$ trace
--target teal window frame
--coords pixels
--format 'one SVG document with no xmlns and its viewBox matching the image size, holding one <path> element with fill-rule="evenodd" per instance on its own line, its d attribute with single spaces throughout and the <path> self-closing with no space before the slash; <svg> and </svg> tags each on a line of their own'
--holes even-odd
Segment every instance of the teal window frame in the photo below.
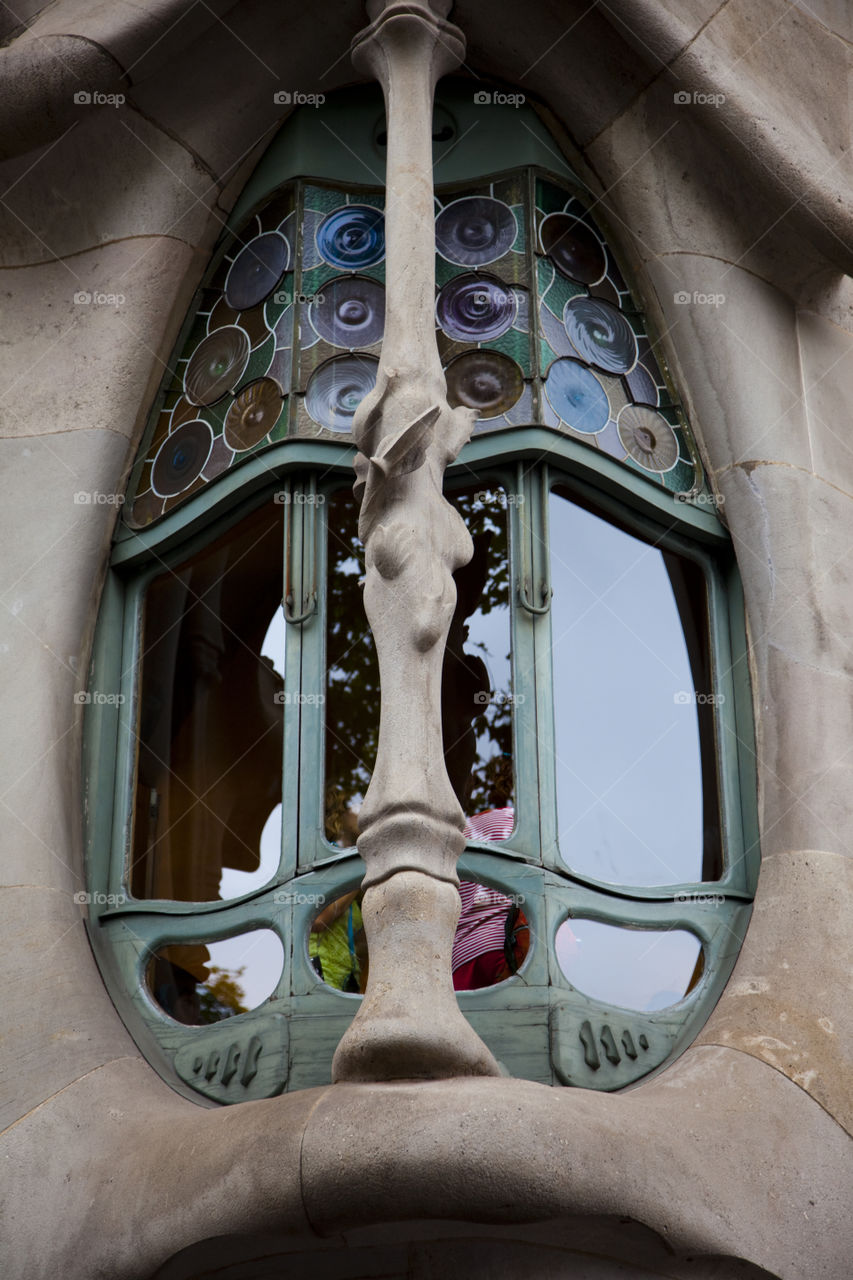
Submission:
<svg viewBox="0 0 853 1280">
<path fill-rule="evenodd" d="M 470 842 L 459 862 L 463 874 L 523 898 L 535 941 L 518 975 L 497 986 L 458 994 L 464 1014 L 510 1073 L 546 1083 L 614 1090 L 647 1078 L 673 1060 L 699 1032 L 728 978 L 748 924 L 759 861 L 753 724 L 743 599 L 729 535 L 713 511 L 698 502 L 680 501 L 661 485 L 554 428 L 525 426 L 476 433 L 448 472 L 448 484 L 495 479 L 526 499 L 509 507 L 514 692 L 525 695 L 514 724 L 518 826 L 508 842 Z M 331 487 L 351 484 L 353 448 L 348 442 L 292 437 L 240 463 L 145 529 L 120 528 L 113 547 L 94 643 L 89 687 L 118 692 L 122 699 L 88 704 L 84 722 L 84 807 L 90 938 L 112 998 L 144 1054 L 171 1086 L 196 1102 L 232 1103 L 326 1082 L 334 1050 L 361 998 L 323 985 L 309 963 L 306 940 L 316 897 L 331 899 L 357 886 L 365 869 L 355 850 L 337 851 L 324 838 L 322 816 L 324 753 L 321 717 L 300 716 L 298 700 L 285 707 L 282 858 L 277 876 L 259 891 L 226 902 L 137 902 L 128 897 L 124 878 L 130 839 L 141 610 L 145 586 L 158 573 L 206 545 L 285 485 Z M 714 668 L 725 700 L 715 710 L 725 866 L 722 880 L 661 886 L 599 884 L 570 871 L 557 852 L 556 792 L 548 758 L 554 733 L 548 613 L 530 613 L 519 601 L 522 584 L 529 595 L 546 576 L 548 478 L 625 526 L 695 560 L 706 575 Z M 654 1014 L 640 1014 L 593 1000 L 571 987 L 556 965 L 556 929 L 571 916 L 637 928 L 689 929 L 700 938 L 706 960 L 700 982 L 683 1000 Z M 259 1008 L 207 1027 L 186 1027 L 167 1018 L 147 992 L 143 971 L 153 950 L 170 942 L 204 942 L 261 927 L 275 927 L 284 945 L 284 968 L 274 995 Z M 336 112 L 336 139 L 310 111 L 303 111 L 277 136 L 233 210 L 226 231 L 234 231 L 272 191 L 300 175 L 355 188 L 376 184 L 380 153 L 362 154 L 382 105 L 376 90 L 355 90 Z M 460 141 L 436 152 L 436 183 L 444 188 L 525 167 L 577 183 L 542 122 L 531 113 L 512 135 L 508 115 L 477 116 L 476 149 L 463 142 L 475 117 L 469 85 L 443 83 L 439 97 L 458 124 Z M 292 503 L 285 555 L 290 562 L 291 610 L 307 617 L 287 626 L 286 691 L 320 693 L 324 682 L 326 546 L 321 508 Z M 539 746 L 533 755 L 519 743 L 526 716 L 535 718 Z M 191 308 L 177 350 L 195 319 Z"/>
<path fill-rule="evenodd" d="M 448 489 L 470 480 L 501 483 L 526 500 L 509 504 L 514 693 L 525 695 L 514 716 L 518 826 L 510 839 L 499 844 L 470 841 L 460 861 L 461 874 L 523 898 L 535 941 L 519 974 L 496 987 L 458 994 L 462 1011 L 510 1073 L 540 1081 L 614 1090 L 660 1069 L 695 1037 L 730 975 L 748 920 L 758 865 L 751 714 L 742 600 L 729 537 L 717 518 L 636 475 L 627 486 L 623 467 L 546 428 L 522 428 L 474 438 L 448 473 Z M 190 499 L 149 530 L 117 538 L 104 597 L 93 656 L 92 687 L 119 690 L 124 701 L 89 705 L 86 723 L 88 858 L 92 900 L 88 929 L 112 995 L 143 1050 L 167 1081 L 187 1095 L 229 1101 L 327 1082 L 332 1053 L 361 999 L 320 983 L 307 958 L 307 935 L 319 896 L 328 901 L 358 886 L 365 867 L 355 851 L 334 849 L 322 832 L 324 755 L 322 716 L 299 716 L 299 698 L 285 708 L 282 852 L 278 873 L 266 886 L 236 900 L 202 903 L 132 900 L 123 877 L 130 846 L 138 656 L 143 595 L 151 579 L 220 535 L 285 484 L 320 493 L 351 483 L 352 447 L 287 441 Z M 626 526 L 698 562 L 706 576 L 717 691 L 726 694 L 716 711 L 725 866 L 720 881 L 629 887 L 592 881 L 569 870 L 557 852 L 555 787 L 549 760 L 553 756 L 554 707 L 551 693 L 549 615 L 529 613 L 519 602 L 520 585 L 541 575 L 545 524 L 544 498 L 554 480 Z M 576 917 L 631 927 L 690 930 L 704 949 L 705 969 L 695 989 L 675 1006 L 647 1015 L 606 1005 L 572 988 L 556 965 L 555 936 L 564 919 Z M 272 998 L 257 1009 L 208 1027 L 185 1027 L 168 1019 L 146 990 L 143 971 L 153 950 L 170 943 L 206 942 L 263 927 L 277 930 L 285 950 L 284 970 Z M 325 507 L 293 502 L 282 510 L 302 526 L 290 543 L 294 606 L 309 616 L 287 626 L 286 692 L 317 695 L 325 689 Z M 195 1062 L 243 1055 L 258 1041 L 257 1072 L 247 1085 L 192 1071 Z M 537 755 L 519 746 L 524 716 L 536 716 Z M 298 828 L 287 816 L 299 812 Z"/>
</svg>

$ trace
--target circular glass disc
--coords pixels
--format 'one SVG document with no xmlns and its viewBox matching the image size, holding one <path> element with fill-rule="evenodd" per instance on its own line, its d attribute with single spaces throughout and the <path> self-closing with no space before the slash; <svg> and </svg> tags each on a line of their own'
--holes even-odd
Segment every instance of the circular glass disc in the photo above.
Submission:
<svg viewBox="0 0 853 1280">
<path fill-rule="evenodd" d="M 226 326 L 213 332 L 198 345 L 190 359 L 185 373 L 184 384 L 186 398 L 195 406 L 213 404 L 234 387 L 241 377 L 249 358 L 250 350 L 249 340 L 245 332 L 237 326 Z"/>
<path fill-rule="evenodd" d="M 224 435 L 227 446 L 236 451 L 245 450 L 260 442 L 275 425 L 281 412 L 283 398 L 278 384 L 269 378 L 263 378 L 248 385 L 233 402 L 228 411 L 224 425 Z"/>
<path fill-rule="evenodd" d="M 308 383 L 305 398 L 305 407 L 310 417 L 319 425 L 335 431 L 351 432 L 354 414 L 362 400 L 374 386 L 379 362 L 374 357 L 361 355 L 335 357 L 314 371 Z"/>
<path fill-rule="evenodd" d="M 200 476 L 210 454 L 213 443 L 213 433 L 209 425 L 202 420 L 197 419 L 181 425 L 163 442 L 154 460 L 152 468 L 152 489 L 161 497 L 175 496 L 189 487 Z"/>
<path fill-rule="evenodd" d="M 610 408 L 606 391 L 594 374 L 571 358 L 562 358 L 553 362 L 546 377 L 545 390 L 549 402 L 554 410 L 567 425 L 578 431 L 589 434 L 595 434 L 606 426 L 610 416 Z"/>
<path fill-rule="evenodd" d="M 524 387 L 522 371 L 515 361 L 500 352 L 479 350 L 466 353 L 453 360 L 447 367 L 446 372 L 448 401 L 452 408 L 462 405 L 476 409 L 482 418 L 496 417 L 508 411 L 520 398 Z"/>
<path fill-rule="evenodd" d="M 286 239 L 277 232 L 268 232 L 253 239 L 239 253 L 229 269 L 224 291 L 226 304 L 237 312 L 256 306 L 272 293 L 288 266 L 290 258 L 290 248 Z"/>
<path fill-rule="evenodd" d="M 570 299 L 563 310 L 563 322 L 570 341 L 582 359 L 605 372 L 613 374 L 627 374 L 635 366 L 638 356 L 637 340 L 633 330 L 622 312 L 606 301 L 583 296 Z"/>
</svg>

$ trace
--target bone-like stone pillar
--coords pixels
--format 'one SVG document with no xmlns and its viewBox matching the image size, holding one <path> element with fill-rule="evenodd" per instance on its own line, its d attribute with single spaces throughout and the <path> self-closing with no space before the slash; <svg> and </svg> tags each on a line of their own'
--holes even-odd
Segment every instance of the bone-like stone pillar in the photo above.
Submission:
<svg viewBox="0 0 853 1280">
<path fill-rule="evenodd" d="M 363 912 L 370 954 L 368 987 L 358 1015 L 340 1043 L 333 1064 L 333 1080 L 378 1080 L 500 1074 L 497 1063 L 459 1011 L 451 981 L 450 958 L 459 909 L 455 864 L 464 846 L 464 817 L 447 776 L 442 746 L 441 685 L 443 654 L 456 597 L 452 573 L 472 557 L 472 541 L 463 521 L 442 496 L 443 472 L 470 435 L 476 416 L 472 410 L 449 407 L 435 336 L 434 211 L 432 177 L 432 112 L 435 81 L 461 63 L 465 46 L 461 32 L 445 20 L 450 2 L 379 0 L 367 6 L 372 22 L 353 42 L 355 68 L 372 72 L 383 86 L 387 112 L 386 237 L 386 324 L 376 386 L 358 409 L 353 427 L 357 446 L 355 491 L 361 502 L 359 533 L 366 551 L 365 607 L 377 648 L 382 694 L 379 742 L 375 771 L 360 815 L 359 849 L 367 866 Z"/>
</svg>

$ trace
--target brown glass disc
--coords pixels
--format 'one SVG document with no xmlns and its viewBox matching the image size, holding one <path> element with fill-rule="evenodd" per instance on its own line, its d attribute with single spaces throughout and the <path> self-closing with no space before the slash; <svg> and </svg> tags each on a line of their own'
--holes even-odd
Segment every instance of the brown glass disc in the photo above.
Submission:
<svg viewBox="0 0 853 1280">
<path fill-rule="evenodd" d="M 446 372 L 448 401 L 452 407 L 463 405 L 476 409 L 482 417 L 496 417 L 506 412 L 517 402 L 523 391 L 523 374 L 517 363 L 503 353 L 487 350 L 478 350 L 463 354 L 455 359 L 447 366 Z"/>
<path fill-rule="evenodd" d="M 224 423 L 224 436 L 226 444 L 235 451 L 243 451 L 260 442 L 275 425 L 281 412 L 283 398 L 278 384 L 269 378 L 263 378 L 252 383 L 243 390 L 230 407 Z"/>
<path fill-rule="evenodd" d="M 643 468 L 659 473 L 667 472 L 676 465 L 679 455 L 678 442 L 672 427 L 661 415 L 649 407 L 641 405 L 628 405 L 620 411 L 617 421 L 617 430 L 628 455 Z"/>
<path fill-rule="evenodd" d="M 606 272 L 606 258 L 604 248 L 593 231 L 582 222 L 568 214 L 554 214 L 545 218 L 542 224 L 540 234 L 543 249 L 550 257 L 562 274 L 583 284 L 592 285 L 602 280 Z"/>
</svg>

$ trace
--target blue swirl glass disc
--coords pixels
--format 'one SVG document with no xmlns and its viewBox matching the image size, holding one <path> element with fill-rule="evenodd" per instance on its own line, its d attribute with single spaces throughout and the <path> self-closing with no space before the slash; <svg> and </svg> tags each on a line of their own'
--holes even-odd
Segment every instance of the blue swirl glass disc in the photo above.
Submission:
<svg viewBox="0 0 853 1280">
<path fill-rule="evenodd" d="M 333 358 L 315 370 L 308 382 L 305 398 L 305 408 L 312 420 L 320 426 L 339 432 L 348 432 L 352 430 L 353 417 L 358 406 L 375 384 L 379 360 L 373 357 L 362 355 L 349 355 Z"/>
<path fill-rule="evenodd" d="M 495 278 L 470 274 L 455 277 L 443 287 L 438 296 L 436 307 L 436 315 L 441 328 L 449 337 L 462 342 L 490 341 L 507 332 L 516 317 L 517 300 L 513 290 Z"/>
<path fill-rule="evenodd" d="M 632 370 L 638 360 L 638 348 L 636 336 L 624 315 L 610 303 L 590 297 L 580 296 L 567 301 L 563 314 L 563 322 L 570 341 L 582 359 L 605 372 L 613 374 L 626 374 Z"/>
<path fill-rule="evenodd" d="M 383 259 L 385 252 L 384 214 L 371 206 L 361 205 L 346 205 L 334 210 L 323 219 L 316 231 L 316 242 L 319 253 L 326 262 L 337 268 L 355 270 L 375 265 Z"/>
<path fill-rule="evenodd" d="M 594 374 L 571 358 L 562 358 L 553 362 L 548 372 L 545 383 L 546 396 L 553 409 L 568 426 L 582 433 L 594 434 L 604 429 L 610 417 L 610 408 L 606 391 Z"/>
</svg>

